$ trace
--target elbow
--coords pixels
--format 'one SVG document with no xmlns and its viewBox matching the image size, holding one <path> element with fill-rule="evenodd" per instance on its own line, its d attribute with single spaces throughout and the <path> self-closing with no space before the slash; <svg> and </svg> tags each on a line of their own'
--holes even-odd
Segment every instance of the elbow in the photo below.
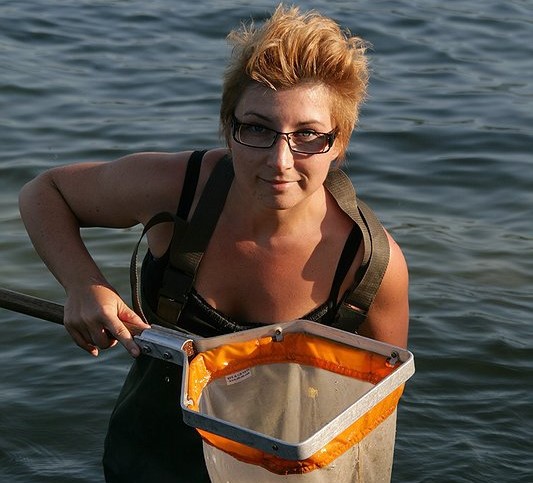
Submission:
<svg viewBox="0 0 533 483">
<path fill-rule="evenodd" d="M 23 221 L 30 217 L 30 214 L 36 211 L 41 206 L 45 205 L 51 194 L 57 193 L 57 189 L 50 171 L 46 171 L 24 184 L 19 193 L 18 200 L 19 211 Z"/>
<path fill-rule="evenodd" d="M 34 187 L 36 179 L 34 179 L 24 184 L 19 193 L 18 200 L 19 212 L 23 220 L 28 212 L 28 210 L 32 203 L 33 193 L 36 187 Z"/>
</svg>

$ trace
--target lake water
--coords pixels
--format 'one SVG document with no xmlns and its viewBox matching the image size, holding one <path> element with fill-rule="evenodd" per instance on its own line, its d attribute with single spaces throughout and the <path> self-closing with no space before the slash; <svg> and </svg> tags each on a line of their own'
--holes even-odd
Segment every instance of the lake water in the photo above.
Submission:
<svg viewBox="0 0 533 483">
<path fill-rule="evenodd" d="M 362 112 L 360 125 L 352 140 L 347 168 L 363 199 L 370 203 L 403 248 L 410 266 L 411 292 L 410 348 L 416 356 L 417 372 L 408 384 L 400 406 L 394 482 L 533 482 L 533 303 L 532 284 L 533 258 L 533 3 L 529 0 L 469 0 L 331 1 L 299 1 L 303 8 L 316 8 L 372 43 L 372 79 L 369 99 Z M 0 285 L 5 287 L 62 303 L 64 293 L 34 253 L 18 215 L 17 194 L 23 184 L 44 169 L 70 162 L 113 159 L 129 152 L 145 150 L 173 151 L 219 145 L 217 121 L 222 71 L 228 51 L 224 36 L 244 18 L 262 18 L 276 3 L 262 0 L 183 2 L 176 0 L 63 0 L 53 1 L 3 0 L 0 5 Z M 100 459 L 108 417 L 131 361 L 121 349 L 109 351 L 95 360 L 78 349 L 60 326 L 0 309 L 0 482 L 102 482 Z M 129 299 L 128 260 L 139 229 L 120 231 L 93 229 L 84 232 L 88 245 L 111 282 Z M 194 481 L 194 469 L 184 470 L 182 481 Z"/>
</svg>

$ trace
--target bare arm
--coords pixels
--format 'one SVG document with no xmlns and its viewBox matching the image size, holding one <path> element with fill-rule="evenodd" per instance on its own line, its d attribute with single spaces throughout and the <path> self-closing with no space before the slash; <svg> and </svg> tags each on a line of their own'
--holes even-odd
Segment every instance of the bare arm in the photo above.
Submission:
<svg viewBox="0 0 533 483">
<path fill-rule="evenodd" d="M 406 261 L 400 248 L 389 234 L 390 254 L 390 260 L 381 285 L 374 301 L 369 311 L 367 319 L 360 327 L 359 334 L 404 348 L 407 348 L 409 319 L 408 284 L 408 271 Z"/>
<path fill-rule="evenodd" d="M 80 235 L 80 226 L 127 227 L 146 222 L 155 212 L 174 209 L 182 182 L 185 163 L 189 153 L 178 154 L 145 153 L 128 156 L 111 163 L 86 163 L 55 168 L 42 174 L 24 186 L 20 194 L 20 208 L 22 217 L 35 248 L 52 273 L 64 287 L 67 297 L 65 305 L 65 326 L 78 345 L 94 355 L 98 355 L 98 348 L 105 348 L 115 345 L 118 339 L 135 357 L 139 351 L 130 334 L 148 327 L 120 298 L 104 277 L 87 250 Z"/>
</svg>

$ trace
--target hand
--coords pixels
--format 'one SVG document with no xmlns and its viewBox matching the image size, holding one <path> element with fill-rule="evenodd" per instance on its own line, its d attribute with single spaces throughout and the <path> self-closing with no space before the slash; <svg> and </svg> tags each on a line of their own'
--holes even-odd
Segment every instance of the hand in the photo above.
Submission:
<svg viewBox="0 0 533 483">
<path fill-rule="evenodd" d="M 64 324 L 67 330 L 78 346 L 95 356 L 99 354 L 99 349 L 105 349 L 115 346 L 119 341 L 133 357 L 137 357 L 141 352 L 132 337 L 150 327 L 131 309 L 125 303 L 111 287 L 103 285 L 92 285 L 87 289 L 69 293 L 65 306 Z"/>
</svg>

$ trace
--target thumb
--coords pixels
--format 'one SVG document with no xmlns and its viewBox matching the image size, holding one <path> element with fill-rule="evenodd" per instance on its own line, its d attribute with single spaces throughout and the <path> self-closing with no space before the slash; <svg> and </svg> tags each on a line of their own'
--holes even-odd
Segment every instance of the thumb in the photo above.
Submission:
<svg viewBox="0 0 533 483">
<path fill-rule="evenodd" d="M 134 358 L 140 355 L 140 349 L 132 337 L 139 334 L 144 330 L 150 328 L 150 325 L 146 323 L 131 309 L 124 303 L 120 304 L 116 313 L 116 317 L 115 322 L 111 321 L 110 331 L 114 338 L 118 340 Z"/>
<path fill-rule="evenodd" d="M 132 334 L 136 335 L 146 329 L 150 328 L 150 325 L 143 320 L 138 314 L 125 304 L 122 304 L 118 312 L 118 316 L 121 321 L 128 329 Z"/>
</svg>

